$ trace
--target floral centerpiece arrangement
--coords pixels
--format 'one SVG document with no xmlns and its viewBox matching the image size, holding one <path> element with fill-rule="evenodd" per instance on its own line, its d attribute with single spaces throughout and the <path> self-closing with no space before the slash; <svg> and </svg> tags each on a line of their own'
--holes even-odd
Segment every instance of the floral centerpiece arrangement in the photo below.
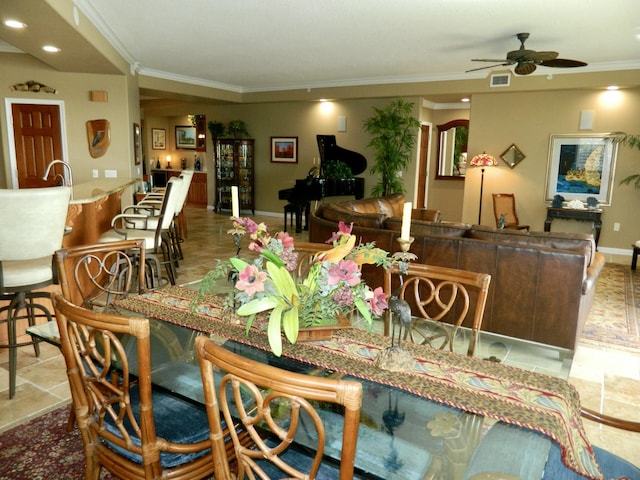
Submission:
<svg viewBox="0 0 640 480">
<path fill-rule="evenodd" d="M 356 311 L 370 325 L 374 316 L 380 316 L 387 307 L 387 297 L 380 286 L 372 290 L 362 279 L 360 268 L 362 264 L 388 265 L 396 260 L 385 251 L 376 247 L 373 243 L 356 245 L 356 237 L 351 234 L 351 228 L 340 222 L 338 230 L 327 243 L 332 243 L 332 248 L 313 254 L 307 268 L 298 269 L 299 252 L 295 252 L 294 241 L 286 232 L 280 232 L 274 236 L 270 235 L 264 223 L 258 224 L 249 218 L 232 218 L 234 228 L 227 232 L 232 234 L 237 246 L 245 233 L 250 237 L 249 249 L 259 254 L 252 262 L 235 257 L 219 262 L 218 266 L 204 277 L 199 292 L 204 295 L 219 278 L 228 278 L 235 282 L 228 306 L 234 308 L 237 315 L 248 317 L 247 330 L 258 313 L 270 311 L 267 329 L 268 340 L 273 353 L 279 356 L 282 351 L 281 331 L 292 344 L 296 342 L 300 327 L 318 326 L 336 324 L 338 315 L 347 315 Z"/>
</svg>

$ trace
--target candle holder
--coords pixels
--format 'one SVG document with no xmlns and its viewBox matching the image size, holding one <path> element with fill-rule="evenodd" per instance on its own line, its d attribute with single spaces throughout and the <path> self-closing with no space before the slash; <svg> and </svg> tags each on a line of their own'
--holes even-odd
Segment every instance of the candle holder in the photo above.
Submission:
<svg viewBox="0 0 640 480">
<path fill-rule="evenodd" d="M 409 251 L 410 247 L 414 240 L 414 237 L 409 237 L 405 239 L 405 238 L 400 237 L 395 240 L 400 244 L 400 247 L 403 253 L 407 253 Z"/>
</svg>

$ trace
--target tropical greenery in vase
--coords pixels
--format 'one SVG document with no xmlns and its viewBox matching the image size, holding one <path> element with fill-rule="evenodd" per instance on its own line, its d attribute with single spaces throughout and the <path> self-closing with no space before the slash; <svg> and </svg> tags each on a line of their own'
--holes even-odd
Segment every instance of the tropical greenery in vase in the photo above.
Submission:
<svg viewBox="0 0 640 480">
<path fill-rule="evenodd" d="M 201 284 L 200 293 L 205 294 L 219 278 L 232 278 L 234 282 L 232 302 L 237 315 L 248 317 L 246 329 L 250 328 L 256 315 L 265 312 L 269 312 L 267 331 L 269 343 L 273 353 L 279 356 L 282 351 L 282 331 L 289 342 L 296 343 L 300 327 L 318 326 L 336 324 L 338 315 L 347 315 L 355 311 L 369 324 L 387 308 L 387 297 L 380 286 L 372 290 L 362 279 L 360 268 L 363 264 L 373 264 L 384 267 L 395 261 L 386 251 L 375 247 L 373 243 L 356 245 L 356 237 L 351 234 L 351 227 L 340 222 L 339 229 L 327 243 L 332 243 L 332 248 L 313 254 L 306 268 L 298 269 L 299 253 L 295 249 L 293 238 L 281 231 L 272 237 L 263 223 L 258 224 L 249 218 L 232 218 L 233 228 L 228 231 L 236 240 L 247 234 L 250 239 L 248 249 L 258 253 L 257 259 L 250 261 L 235 257 L 220 262 L 217 267 L 206 275 Z"/>
</svg>

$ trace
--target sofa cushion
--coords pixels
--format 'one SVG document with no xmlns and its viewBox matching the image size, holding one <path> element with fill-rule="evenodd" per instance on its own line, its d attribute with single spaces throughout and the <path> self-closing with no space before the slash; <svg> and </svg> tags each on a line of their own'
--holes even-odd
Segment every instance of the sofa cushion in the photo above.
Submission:
<svg viewBox="0 0 640 480">
<path fill-rule="evenodd" d="M 411 219 L 411 236 L 415 237 L 420 236 L 436 236 L 459 237 L 464 237 L 469 226 L 463 223 L 445 222 L 439 222 L 437 223 Z M 402 218 L 398 217 L 394 217 L 385 219 L 384 228 L 388 230 L 401 232 Z"/>
<path fill-rule="evenodd" d="M 591 234 L 556 232 L 530 232 L 507 229 L 502 230 L 483 226 L 475 225 L 468 231 L 468 237 L 478 239 L 523 246 L 539 246 L 576 252 L 584 254 L 587 259 L 586 265 L 591 266 L 594 260 L 596 249 L 595 242 Z"/>
<path fill-rule="evenodd" d="M 404 203 L 404 195 L 400 193 L 381 197 L 373 197 L 365 199 L 342 202 L 338 204 L 359 213 L 371 214 L 373 213 L 386 215 L 384 217 L 402 216 Z"/>
<path fill-rule="evenodd" d="M 439 210 L 427 209 L 413 209 L 411 216 L 412 220 L 416 220 L 427 221 L 436 223 L 441 221 L 441 214 Z"/>
<path fill-rule="evenodd" d="M 328 204 L 323 206 L 319 216 L 327 220 L 336 222 L 343 221 L 347 225 L 352 223 L 356 226 L 372 228 L 382 228 L 387 215 L 376 213 L 372 213 L 368 214 L 355 212 L 351 209 L 345 207 L 340 203 Z"/>
</svg>

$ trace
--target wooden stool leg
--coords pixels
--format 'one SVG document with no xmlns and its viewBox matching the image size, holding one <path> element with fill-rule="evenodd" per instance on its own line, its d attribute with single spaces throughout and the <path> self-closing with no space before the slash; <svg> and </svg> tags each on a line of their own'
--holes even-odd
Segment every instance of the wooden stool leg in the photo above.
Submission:
<svg viewBox="0 0 640 480">
<path fill-rule="evenodd" d="M 637 259 L 640 252 L 640 247 L 634 246 L 633 248 L 632 259 L 631 268 L 632 270 L 636 270 L 637 264 Z"/>
</svg>

